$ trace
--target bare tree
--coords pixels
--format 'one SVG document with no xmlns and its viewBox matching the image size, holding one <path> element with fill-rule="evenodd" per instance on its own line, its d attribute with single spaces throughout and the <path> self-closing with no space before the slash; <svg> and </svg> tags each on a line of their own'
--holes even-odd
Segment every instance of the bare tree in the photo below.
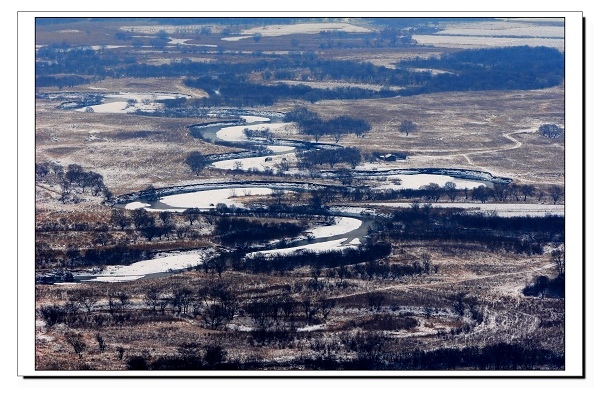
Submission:
<svg viewBox="0 0 600 399">
<path fill-rule="evenodd" d="M 406 133 L 406 137 L 411 132 L 413 132 L 417 130 L 417 125 L 413 122 L 409 120 L 403 120 L 399 127 L 399 131 Z"/>
<path fill-rule="evenodd" d="M 538 131 L 542 136 L 550 138 L 555 138 L 560 136 L 564 134 L 564 129 L 560 128 L 558 125 L 554 124 L 544 124 L 544 125 L 539 126 Z"/>
<path fill-rule="evenodd" d="M 123 359 L 123 356 L 125 352 L 125 350 L 122 346 L 118 346 L 116 349 L 117 351 L 118 359 L 121 360 Z"/>
<path fill-rule="evenodd" d="M 321 298 L 319 301 L 319 309 L 323 318 L 324 321 L 326 321 L 331 312 L 335 307 L 336 303 L 335 299 L 329 298 Z"/>
<path fill-rule="evenodd" d="M 524 197 L 524 201 L 528 200 L 527 199 L 527 196 L 531 196 L 533 195 L 535 191 L 535 187 L 532 185 L 524 184 L 526 185 L 521 186 L 521 193 L 522 193 Z"/>
<path fill-rule="evenodd" d="M 159 290 L 155 287 L 151 287 L 145 294 L 145 301 L 146 305 L 152 307 L 152 311 L 156 314 L 156 308 L 160 305 L 161 299 L 161 295 Z"/>
<path fill-rule="evenodd" d="M 186 157 L 185 162 L 196 176 L 199 176 L 200 172 L 205 168 L 206 162 L 205 156 L 198 151 L 193 151 Z"/>
<path fill-rule="evenodd" d="M 507 186 L 506 184 L 496 183 L 495 183 L 493 188 L 494 192 L 494 197 L 499 201 L 500 201 L 504 202 L 509 194 L 512 192 L 514 187 L 511 185 Z"/>
<path fill-rule="evenodd" d="M 183 213 L 184 217 L 190 222 L 190 227 L 193 223 L 193 222 L 198 220 L 200 211 L 198 208 L 187 208 Z"/>
<path fill-rule="evenodd" d="M 561 187 L 557 186 L 551 186 L 549 190 L 549 194 L 553 200 L 554 204 L 562 197 L 563 193 L 563 191 Z"/>
<path fill-rule="evenodd" d="M 214 370 L 217 365 L 224 362 L 227 356 L 227 352 L 219 345 L 207 345 L 205 348 L 204 360 L 207 364 L 210 369 Z"/>
<path fill-rule="evenodd" d="M 558 274 L 561 275 L 565 273 L 565 255 L 563 250 L 557 249 L 558 250 L 553 250 L 551 253 L 551 258 L 554 263 L 555 263 L 557 270 Z"/>
<path fill-rule="evenodd" d="M 456 183 L 452 182 L 446 182 L 444 186 L 444 189 L 446 194 L 451 201 L 452 202 L 454 202 L 458 193 L 457 189 L 456 188 Z"/>
<path fill-rule="evenodd" d="M 173 306 L 177 308 L 178 313 L 187 314 L 193 301 L 193 294 L 191 290 L 183 288 L 176 291 L 173 296 L 172 301 Z"/>
<path fill-rule="evenodd" d="M 275 198 L 277 201 L 277 205 L 281 205 L 281 201 L 284 195 L 285 195 L 285 191 L 282 189 L 273 189 L 271 194 L 273 198 Z"/>
<path fill-rule="evenodd" d="M 72 346 L 75 353 L 81 358 L 83 352 L 87 346 L 83 340 L 83 335 L 80 333 L 68 332 L 70 333 L 65 334 L 65 339 L 68 344 Z"/>
<path fill-rule="evenodd" d="M 306 296 L 302 298 L 301 303 L 300 303 L 306 319 L 309 324 L 311 323 L 319 308 L 318 309 L 318 304 L 314 301 L 312 297 L 308 296 Z"/>
<path fill-rule="evenodd" d="M 322 265 L 318 264 L 312 264 L 310 267 L 310 274 L 313 279 L 314 277 L 315 283 L 318 282 L 318 278 L 320 277 L 322 270 Z"/>
<path fill-rule="evenodd" d="M 88 315 L 90 314 L 94 305 L 98 302 L 98 298 L 96 296 L 95 291 L 90 289 L 91 290 L 79 290 L 73 298 L 74 302 L 75 301 L 87 310 Z"/>
<path fill-rule="evenodd" d="M 281 308 L 283 312 L 285 317 L 289 319 L 291 318 L 298 305 L 296 301 L 288 294 L 285 294 L 281 300 Z"/>
<path fill-rule="evenodd" d="M 367 298 L 368 304 L 370 308 L 376 310 L 380 310 L 383 303 L 386 298 L 385 294 L 384 294 L 380 292 L 371 292 L 367 294 Z"/>
<path fill-rule="evenodd" d="M 254 300 L 246 306 L 246 311 L 251 317 L 254 324 L 258 329 L 262 330 L 266 330 L 272 326 L 273 322 L 272 314 L 270 305 L 267 301 L 263 300 Z"/>
<path fill-rule="evenodd" d="M 125 214 L 124 210 L 120 209 L 113 209 L 111 213 L 111 223 L 112 223 L 122 229 L 122 230 L 129 226 L 131 222 L 129 218 Z"/>
<path fill-rule="evenodd" d="M 428 253 L 422 253 L 420 259 L 421 257 L 421 260 L 425 273 L 429 274 L 431 269 L 431 255 Z"/>
<path fill-rule="evenodd" d="M 96 336 L 96 340 L 98 344 L 98 348 L 100 352 L 100 353 L 104 353 L 104 352 L 106 348 L 106 343 L 100 333 L 97 333 Z"/>
</svg>

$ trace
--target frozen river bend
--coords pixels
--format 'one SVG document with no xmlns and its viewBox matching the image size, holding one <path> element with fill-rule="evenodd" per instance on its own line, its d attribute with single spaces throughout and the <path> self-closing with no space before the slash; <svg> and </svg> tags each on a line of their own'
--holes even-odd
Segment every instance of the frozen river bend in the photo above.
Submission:
<svg viewBox="0 0 600 399">
<path fill-rule="evenodd" d="M 264 173 L 270 171 L 289 177 L 284 181 L 267 181 L 211 182 L 157 189 L 129 194 L 116 199 L 115 206 L 130 210 L 143 209 L 149 212 L 184 212 L 192 207 L 201 212 L 232 212 L 236 210 L 267 212 L 263 204 L 277 193 L 303 193 L 326 189 L 339 189 L 339 186 L 328 186 L 323 184 L 302 182 L 305 172 L 292 166 L 284 172 L 277 169 L 282 161 L 295 163 L 296 151 L 316 151 L 339 147 L 335 144 L 317 143 L 273 138 L 266 140 L 247 137 L 247 127 L 257 130 L 271 130 L 274 134 L 290 127 L 290 123 L 282 123 L 280 117 L 273 118 L 262 115 L 238 115 L 238 122 L 192 126 L 196 137 L 221 144 L 247 146 L 251 150 L 222 154 L 209 160 L 210 168 L 258 172 Z M 354 206 L 336 205 L 324 213 L 330 216 L 328 224 L 315 224 L 298 236 L 282 241 L 273 249 L 273 243 L 264 243 L 247 250 L 246 257 L 265 256 L 282 256 L 304 252 L 340 251 L 349 248 L 358 248 L 368 234 L 369 229 L 376 219 L 382 218 L 380 208 L 407 208 L 415 205 L 408 202 L 353 203 Z M 489 173 L 471 170 L 426 168 L 422 169 L 399 168 L 394 164 L 362 164 L 349 172 L 355 179 L 363 184 L 368 183 L 373 190 L 391 190 L 414 189 L 433 183 L 440 185 L 454 183 L 457 189 L 472 189 L 479 186 L 493 187 L 496 183 L 507 184 L 511 179 L 493 176 Z M 159 253 L 154 258 L 127 265 L 116 265 L 108 267 L 98 274 L 77 276 L 80 281 L 127 281 L 196 267 L 218 255 L 214 248 L 206 248 L 189 251 Z M 450 203 L 433 203 L 432 207 L 461 209 L 467 212 L 480 212 L 502 216 L 525 216 L 564 215 L 564 207 L 560 205 L 454 202 Z M 313 175 L 311 181 L 336 178 L 336 171 L 322 171 Z M 252 150 L 256 144 L 260 144 L 261 151 Z"/>
</svg>

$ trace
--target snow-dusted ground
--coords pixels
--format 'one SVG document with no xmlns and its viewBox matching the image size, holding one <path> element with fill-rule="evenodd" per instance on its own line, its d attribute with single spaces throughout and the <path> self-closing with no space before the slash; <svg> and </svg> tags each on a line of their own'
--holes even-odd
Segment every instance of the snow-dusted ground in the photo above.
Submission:
<svg viewBox="0 0 600 399">
<path fill-rule="evenodd" d="M 377 162 L 365 162 L 357 165 L 355 169 L 360 171 L 364 170 L 365 171 L 385 171 L 400 168 L 405 164 L 405 161 L 396 161 L 394 162 L 379 163 Z"/>
<path fill-rule="evenodd" d="M 369 208 L 357 206 L 330 206 L 330 211 L 334 213 L 348 215 L 354 215 L 358 216 L 363 215 L 376 215 L 375 211 Z"/>
<path fill-rule="evenodd" d="M 436 35 L 455 35 L 478 36 L 527 37 L 564 38 L 564 26 L 531 23 L 531 21 L 523 22 L 513 21 L 483 21 L 477 22 L 448 24 L 444 30 L 436 32 Z"/>
<path fill-rule="evenodd" d="M 328 226 L 318 226 L 306 231 L 306 233 L 311 234 L 315 238 L 320 238 L 331 237 L 347 233 L 354 230 L 359 228 L 363 222 L 358 219 L 347 217 L 335 217 L 335 224 Z"/>
<path fill-rule="evenodd" d="M 430 45 L 439 47 L 462 48 L 484 48 L 497 47 L 520 46 L 542 46 L 556 48 L 560 50 L 564 50 L 564 39 L 529 37 L 482 37 L 474 36 L 426 35 L 414 35 L 411 37 L 421 45 Z"/>
<path fill-rule="evenodd" d="M 498 216 L 506 217 L 517 216 L 545 216 L 546 214 L 557 215 L 564 215 L 564 205 L 542 204 L 534 204 L 524 203 L 520 204 L 510 203 L 505 204 L 499 203 L 484 203 L 480 204 L 472 203 L 464 203 L 456 202 L 454 203 L 432 203 L 432 208 L 460 208 L 474 212 L 496 212 Z M 408 208 L 413 205 L 410 203 L 373 203 L 372 206 L 383 206 L 399 208 Z"/>
<path fill-rule="evenodd" d="M 137 201 L 135 201 L 125 205 L 125 209 L 131 210 L 135 210 L 136 209 L 150 207 L 150 205 L 149 204 Z"/>
<path fill-rule="evenodd" d="M 219 130 L 215 135 L 221 140 L 226 141 L 239 142 L 248 141 L 247 136 L 243 133 L 244 129 L 248 128 L 252 130 L 266 130 L 267 128 L 273 131 L 282 128 L 291 123 L 265 123 L 263 124 L 258 124 L 249 126 L 247 125 L 226 127 Z M 259 117 L 251 117 L 245 116 L 241 118 L 261 118 Z"/>
<path fill-rule="evenodd" d="M 158 255 L 153 259 L 136 262 L 128 266 L 120 265 L 109 266 L 99 274 L 90 275 L 84 274 L 79 275 L 79 277 L 89 277 L 89 281 L 114 282 L 136 280 L 150 274 L 166 272 L 185 269 L 196 266 L 202 262 L 215 252 L 211 247 L 206 249 L 172 253 L 163 253 Z"/>
<path fill-rule="evenodd" d="M 183 94 L 169 93 L 121 93 L 117 94 L 111 94 L 104 97 L 102 104 L 95 105 L 88 107 L 79 108 L 75 111 L 84 112 L 90 107 L 96 113 L 133 113 L 138 110 L 147 111 L 153 111 L 163 106 L 155 100 L 172 99 L 189 96 Z M 127 100 L 135 100 L 135 104 L 129 104 Z"/>
<path fill-rule="evenodd" d="M 372 188 L 375 190 L 382 190 L 391 189 L 395 190 L 408 189 L 418 189 L 423 186 L 431 183 L 435 183 L 442 187 L 444 186 L 446 182 L 454 182 L 457 189 L 463 189 L 465 188 L 472 189 L 486 184 L 482 181 L 461 179 L 443 175 L 421 174 L 415 174 L 411 175 L 407 174 L 400 174 L 387 176 L 388 183 L 374 187 Z M 393 182 L 400 180 L 399 184 Z"/>
<path fill-rule="evenodd" d="M 250 253 L 246 256 L 251 258 L 259 254 L 268 257 L 278 255 L 289 255 L 297 252 L 312 251 L 316 252 L 335 251 L 340 251 L 349 248 L 358 248 L 354 243 L 342 245 L 342 243 L 347 239 L 345 238 L 318 243 L 311 244 L 295 247 L 270 250 L 258 251 Z"/>
<path fill-rule="evenodd" d="M 298 328 L 297 327 L 297 331 L 301 332 L 316 331 L 326 328 L 326 324 L 318 324 L 316 325 L 310 325 Z"/>
<path fill-rule="evenodd" d="M 440 74 L 454 74 L 454 73 L 449 71 L 436 69 L 428 68 L 408 68 L 409 71 L 416 72 L 429 72 L 433 76 Z"/>
<path fill-rule="evenodd" d="M 295 147 L 289 146 L 271 145 L 272 146 L 267 146 L 267 149 L 272 151 L 276 154 L 289 152 L 295 150 Z"/>
<path fill-rule="evenodd" d="M 260 34 L 263 36 L 276 36 L 296 34 L 317 34 L 322 31 L 341 31 L 359 33 L 366 33 L 371 31 L 370 29 L 346 23 L 332 22 L 333 23 L 324 22 L 322 23 L 303 23 L 284 25 L 274 25 L 262 26 L 244 30 L 241 32 L 241 36 L 231 36 L 223 38 L 222 40 L 229 41 L 235 41 L 252 37 L 256 34 Z"/>
<path fill-rule="evenodd" d="M 269 122 L 270 120 L 270 118 L 257 116 L 245 115 L 246 116 L 241 116 L 241 119 L 245 120 L 246 123 L 265 122 Z"/>
<path fill-rule="evenodd" d="M 167 43 L 170 45 L 188 45 L 186 42 L 192 39 L 182 39 L 168 38 L 171 40 Z"/>
<path fill-rule="evenodd" d="M 278 172 L 278 165 L 285 160 L 292 164 L 296 164 L 296 156 L 292 153 L 287 154 L 283 154 L 268 156 L 255 157 L 218 161 L 213 163 L 212 166 L 218 169 L 222 169 L 233 170 L 238 169 L 246 171 L 247 170 L 253 170 L 264 171 L 268 169 Z"/>
<path fill-rule="evenodd" d="M 233 189 L 229 188 L 201 191 L 179 194 L 171 195 L 160 198 L 159 202 L 169 206 L 181 208 L 189 208 L 196 207 L 202 209 L 210 209 L 215 207 L 218 203 L 222 203 L 228 206 L 234 205 L 237 207 L 245 207 L 242 203 L 235 200 L 235 198 L 250 195 L 254 196 L 259 195 L 268 195 L 272 194 L 273 190 L 269 188 L 253 187 L 242 187 Z"/>
</svg>

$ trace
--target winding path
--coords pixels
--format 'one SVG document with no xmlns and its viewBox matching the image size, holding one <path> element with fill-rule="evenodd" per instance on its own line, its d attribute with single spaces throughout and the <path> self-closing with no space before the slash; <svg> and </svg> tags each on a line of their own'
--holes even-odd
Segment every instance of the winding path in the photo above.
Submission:
<svg viewBox="0 0 600 399">
<path fill-rule="evenodd" d="M 513 133 L 514 134 L 522 133 L 522 131 L 518 131 L 516 132 L 506 133 L 502 135 L 504 137 L 512 141 L 515 145 L 511 147 L 505 148 L 499 148 L 486 150 L 482 150 L 472 151 L 460 154 L 466 159 L 469 165 L 476 166 L 469 157 L 469 155 L 477 154 L 490 153 L 494 153 L 502 151 L 506 151 L 516 149 L 522 146 L 523 143 L 512 137 Z"/>
</svg>

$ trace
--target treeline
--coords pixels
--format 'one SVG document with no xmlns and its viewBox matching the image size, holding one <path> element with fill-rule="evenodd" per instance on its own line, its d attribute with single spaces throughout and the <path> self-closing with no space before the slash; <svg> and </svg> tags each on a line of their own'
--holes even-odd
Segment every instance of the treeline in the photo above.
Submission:
<svg viewBox="0 0 600 399">
<path fill-rule="evenodd" d="M 529 348 L 517 343 L 501 343 L 481 347 L 445 348 L 428 351 L 419 350 L 410 352 L 383 352 L 384 343 L 375 341 L 368 342 L 361 337 L 355 338 L 349 336 L 343 346 L 350 349 L 358 355 L 352 360 L 338 358 L 329 354 L 316 357 L 304 356 L 298 359 L 285 361 L 263 361 L 256 359 L 232 359 L 227 357 L 227 352 L 224 347 L 217 345 L 207 345 L 203 347 L 197 344 L 187 344 L 180 347 L 177 354 L 150 359 L 139 355 L 130 357 L 127 361 L 127 369 L 132 370 L 242 370 L 293 369 L 300 367 L 307 370 L 438 370 L 442 371 L 453 370 L 563 370 L 565 366 L 564 354 L 545 349 Z M 371 339 L 378 334 L 368 334 Z"/>
<path fill-rule="evenodd" d="M 539 202 L 546 197 L 550 197 L 555 205 L 565 196 L 562 188 L 558 186 L 550 186 L 546 191 L 531 185 L 526 185 L 497 183 L 491 188 L 482 185 L 472 189 L 457 189 L 455 182 L 447 182 L 443 187 L 434 182 L 423 186 L 417 189 L 405 188 L 377 190 L 367 186 L 359 186 L 338 192 L 345 198 L 350 198 L 355 201 L 386 201 L 404 199 L 423 200 L 437 202 L 444 197 L 454 203 L 457 199 L 485 203 L 489 201 L 504 202 L 508 200 L 525 202 L 532 199 Z M 351 171 L 339 171 L 336 176 L 341 180 L 354 179 Z"/>
<path fill-rule="evenodd" d="M 341 87 L 330 89 L 320 89 L 301 84 L 297 85 L 282 84 L 266 85 L 247 82 L 238 76 L 220 76 L 219 79 L 207 78 L 185 78 L 184 83 L 188 86 L 214 93 L 209 97 L 203 97 L 197 101 L 202 107 L 229 106 L 243 107 L 248 106 L 269 106 L 274 104 L 280 99 L 301 99 L 313 103 L 320 100 L 343 99 L 375 98 L 390 97 L 397 93 L 390 91 L 377 91 L 353 87 Z"/>
<path fill-rule="evenodd" d="M 376 242 L 367 244 L 358 248 L 348 248 L 338 251 L 334 250 L 321 252 L 307 251 L 283 255 L 263 255 L 257 254 L 251 257 L 245 258 L 242 264 L 244 270 L 254 273 L 279 273 L 283 274 L 296 268 L 306 266 L 313 266 L 319 268 L 333 268 L 351 264 L 355 264 L 374 261 L 391 255 L 391 245 L 387 242 Z"/>
<path fill-rule="evenodd" d="M 78 267 L 82 266 L 91 267 L 107 265 L 129 264 L 150 258 L 151 254 L 145 250 L 126 245 L 120 244 L 112 246 L 108 245 L 104 245 L 93 248 L 81 249 L 75 246 L 71 245 L 65 250 L 51 248 L 49 244 L 44 241 L 37 241 L 35 247 L 35 256 L 36 268 L 40 269 L 44 269 L 48 267 Z"/>
<path fill-rule="evenodd" d="M 380 237 L 401 240 L 448 241 L 480 244 L 494 251 L 504 251 L 516 253 L 535 254 L 542 254 L 545 243 L 551 243 L 564 242 L 564 216 L 549 215 L 542 217 L 510 217 L 506 218 L 479 214 L 464 214 L 459 211 L 425 208 L 405 209 L 394 212 L 392 220 L 385 222 L 376 222 L 371 230 Z"/>
<path fill-rule="evenodd" d="M 321 119 L 318 114 L 303 107 L 297 107 L 285 115 L 284 122 L 295 122 L 298 126 L 302 134 L 314 137 L 317 143 L 319 138 L 325 135 L 330 135 L 334 139 L 336 143 L 345 135 L 353 133 L 358 137 L 362 136 L 367 132 L 371 130 L 371 126 L 366 120 L 352 118 L 346 115 L 341 116 L 328 120 Z"/>
<path fill-rule="evenodd" d="M 61 164 L 50 162 L 35 163 L 35 171 L 36 183 L 44 183 L 54 185 L 59 185 L 61 190 L 60 201 L 64 203 L 69 202 L 79 202 L 80 198 L 76 194 L 79 188 L 82 194 L 88 189 L 92 195 L 96 196 L 103 195 L 107 200 L 112 198 L 112 194 L 103 181 L 103 176 L 99 173 L 91 171 L 85 171 L 81 165 L 75 164 L 69 164 L 66 171 Z"/>
<path fill-rule="evenodd" d="M 514 46 L 500 48 L 468 50 L 446 54 L 439 58 L 433 58 L 403 61 L 398 64 L 401 68 L 427 68 L 443 70 L 451 73 L 441 73 L 431 77 L 419 87 L 408 88 L 405 94 L 415 94 L 450 91 L 485 90 L 529 90 L 555 86 L 561 83 L 564 78 L 564 54 L 557 49 L 545 47 Z"/>
<path fill-rule="evenodd" d="M 188 59 L 163 65 L 151 65 L 137 62 L 135 57 L 128 55 L 118 57 L 115 53 L 73 48 L 59 44 L 53 44 L 39 49 L 37 54 L 36 77 L 39 86 L 63 83 L 74 84 L 79 79 L 114 77 L 154 78 L 159 77 L 186 77 L 185 82 L 188 86 L 200 88 L 212 94 L 202 100 L 202 106 L 236 106 L 271 105 L 283 98 L 302 99 L 313 102 L 326 99 L 345 99 L 376 98 L 446 91 L 537 89 L 554 86 L 561 83 L 564 77 L 564 54 L 553 48 L 527 46 L 458 51 L 436 58 L 420 59 L 400 62 L 397 69 L 378 67 L 370 63 L 322 59 L 312 52 L 265 56 L 258 54 L 255 58 L 236 63 L 219 61 L 209 63 L 193 62 Z M 306 85 L 268 84 L 250 83 L 248 77 L 258 72 L 265 82 L 278 78 L 320 81 L 325 80 L 340 80 L 355 83 L 369 83 L 383 86 L 382 90 L 371 90 L 355 87 L 344 87 L 329 89 L 317 89 Z M 436 74 L 414 70 L 418 68 L 443 70 L 449 72 Z M 389 90 L 389 86 L 401 86 L 403 90 Z M 66 79 L 65 74 L 74 76 L 72 81 Z"/>
<path fill-rule="evenodd" d="M 341 147 L 334 149 L 328 149 L 307 151 L 297 154 L 298 162 L 298 168 L 303 169 L 312 170 L 317 165 L 329 164 L 332 168 L 339 163 L 348 163 L 353 169 L 362 162 L 362 156 L 360 150 L 354 147 Z"/>
<path fill-rule="evenodd" d="M 64 87 L 72 87 L 83 84 L 89 83 L 90 79 L 82 76 L 76 75 L 52 76 L 46 75 L 41 76 L 36 76 L 35 83 L 36 87 L 51 87 L 55 86 L 61 89 Z"/>
<path fill-rule="evenodd" d="M 537 370 L 541 369 L 558 370 L 563 370 L 565 365 L 564 353 L 558 353 L 547 349 L 529 348 L 517 343 L 500 343 L 483 347 L 445 348 L 428 351 L 419 350 L 411 352 L 385 352 L 381 351 L 382 343 L 373 342 L 360 348 L 356 360 L 342 361 L 330 357 L 310 358 L 305 359 L 304 366 L 310 369 L 327 370 L 335 369 L 352 370 L 491 370 Z M 379 340 L 386 340 L 382 336 Z"/>
<path fill-rule="evenodd" d="M 214 229 L 214 233 L 222 244 L 232 246 L 238 246 L 245 247 L 254 243 L 296 236 L 307 228 L 307 223 L 293 223 L 289 222 L 275 223 L 249 220 L 244 218 L 234 218 L 225 216 L 220 218 L 215 224 Z"/>
</svg>

